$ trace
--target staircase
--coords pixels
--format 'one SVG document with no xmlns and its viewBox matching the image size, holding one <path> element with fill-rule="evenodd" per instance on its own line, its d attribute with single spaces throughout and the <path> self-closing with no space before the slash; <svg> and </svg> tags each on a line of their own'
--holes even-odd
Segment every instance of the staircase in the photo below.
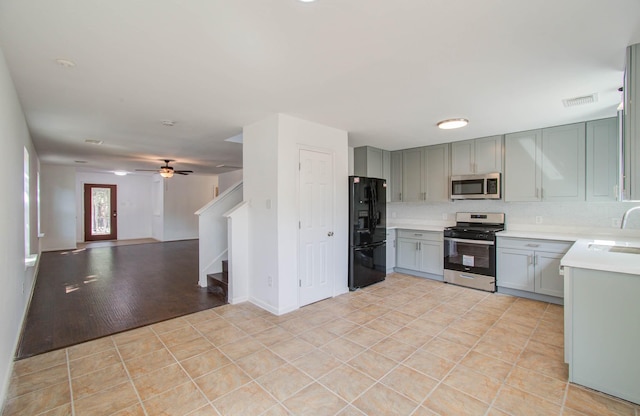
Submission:
<svg viewBox="0 0 640 416">
<path fill-rule="evenodd" d="M 228 303 L 228 260 L 222 260 L 222 272 L 218 273 L 208 274 L 207 277 L 207 288 L 208 292 L 213 294 L 219 297 L 224 303 Z"/>
</svg>

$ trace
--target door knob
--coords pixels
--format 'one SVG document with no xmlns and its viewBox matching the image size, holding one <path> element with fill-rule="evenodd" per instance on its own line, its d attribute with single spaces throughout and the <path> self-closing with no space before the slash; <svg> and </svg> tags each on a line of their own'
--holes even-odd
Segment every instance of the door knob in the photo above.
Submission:
<svg viewBox="0 0 640 416">
<path fill-rule="evenodd" d="M 326 234 L 330 237 L 334 235 L 334 232 L 330 231 Z"/>
<path fill-rule="evenodd" d="M 113 214 L 113 217 L 116 217 L 117 215 L 117 214 L 115 211 Z"/>
</svg>

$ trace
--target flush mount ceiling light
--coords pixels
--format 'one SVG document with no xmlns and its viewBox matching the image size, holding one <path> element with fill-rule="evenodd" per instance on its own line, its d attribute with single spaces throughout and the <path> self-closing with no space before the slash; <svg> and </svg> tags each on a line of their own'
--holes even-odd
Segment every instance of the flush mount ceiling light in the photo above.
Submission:
<svg viewBox="0 0 640 416">
<path fill-rule="evenodd" d="M 466 119 L 462 118 L 453 118 L 455 119 L 451 119 L 443 120 L 437 123 L 437 126 L 441 129 L 453 129 L 460 128 L 465 126 L 470 122 Z"/>
<path fill-rule="evenodd" d="M 66 68 L 72 68 L 76 66 L 76 65 L 73 61 L 65 59 L 55 59 L 55 61 L 58 65 L 63 67 Z"/>
<path fill-rule="evenodd" d="M 99 145 L 103 144 L 103 142 L 102 140 L 94 139 L 85 139 L 85 142 L 89 144 Z"/>
<path fill-rule="evenodd" d="M 166 127 L 171 127 L 175 126 L 176 122 L 171 120 L 163 120 L 162 119 L 161 124 Z"/>
<path fill-rule="evenodd" d="M 125 171 L 114 171 L 114 174 L 118 176 L 126 176 L 127 174 L 127 172 Z"/>
<path fill-rule="evenodd" d="M 317 1 L 315 0 L 299 0 L 300 2 L 307 3 L 311 3 Z"/>
</svg>

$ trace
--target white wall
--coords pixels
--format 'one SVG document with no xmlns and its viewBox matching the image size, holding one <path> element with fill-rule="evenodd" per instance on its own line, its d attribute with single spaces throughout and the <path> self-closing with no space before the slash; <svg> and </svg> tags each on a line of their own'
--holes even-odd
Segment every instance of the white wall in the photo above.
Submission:
<svg viewBox="0 0 640 416">
<path fill-rule="evenodd" d="M 42 164 L 41 169 L 41 216 L 42 224 L 41 231 L 45 234 L 41 241 L 41 247 L 43 251 L 76 249 L 76 219 L 77 215 L 76 204 L 76 173 L 74 167 L 47 165 Z"/>
<path fill-rule="evenodd" d="M 0 50 L 0 153 L 3 158 L 3 170 L 8 173 L 0 183 L 0 194 L 2 198 L 0 205 L 0 281 L 2 285 L 0 292 L 0 402 L 4 402 L 12 369 L 13 358 L 29 298 L 33 287 L 35 268 L 25 269 L 25 248 L 23 189 L 23 148 L 27 148 L 30 155 L 30 184 L 29 188 L 30 202 L 30 238 L 32 254 L 39 254 L 39 246 L 37 236 L 36 174 L 39 162 L 29 134 L 25 119 L 2 50 Z"/>
<path fill-rule="evenodd" d="M 301 148 L 323 150 L 333 154 L 334 164 L 335 209 L 334 260 L 333 266 L 335 280 L 334 295 L 347 292 L 347 268 L 348 190 L 347 186 L 348 158 L 347 132 L 280 114 L 243 128 L 244 199 L 249 202 L 250 234 L 249 243 L 250 277 L 249 288 L 251 301 L 277 314 L 285 313 L 298 307 L 298 174 L 299 152 Z M 273 278 L 273 286 L 269 287 L 267 283 L 269 275 Z"/>
<path fill-rule="evenodd" d="M 299 218 L 298 203 L 298 166 L 300 149 L 316 149 L 329 152 L 333 154 L 334 212 L 333 262 L 334 296 L 348 291 L 348 174 L 348 132 L 285 115 L 280 115 L 279 137 L 278 174 L 278 224 L 279 274 L 280 309 L 284 311 L 295 309 L 298 305 L 298 222 Z"/>
<path fill-rule="evenodd" d="M 278 174 L 277 143 L 278 139 L 278 115 L 273 115 L 264 120 L 243 128 L 244 201 L 248 201 L 249 207 L 249 295 L 251 301 L 274 313 L 278 311 L 278 238 L 277 210 Z M 267 283 L 267 276 L 273 276 L 273 286 L 269 287 Z M 271 209 L 267 209 L 266 200 L 271 200 Z"/>
<path fill-rule="evenodd" d="M 76 207 L 78 213 L 75 226 L 77 242 L 84 241 L 84 184 L 117 185 L 117 232 L 119 240 L 146 238 L 152 237 L 152 176 L 131 174 L 124 176 L 118 176 L 114 174 L 105 173 L 77 172 L 75 183 L 77 197 L 75 201 Z"/>
<path fill-rule="evenodd" d="M 243 170 L 237 170 L 218 175 L 218 180 L 219 194 L 221 194 L 231 186 L 243 179 Z"/>
<path fill-rule="evenodd" d="M 162 241 L 171 241 L 198 238 L 198 218 L 194 213 L 214 198 L 214 190 L 218 183 L 217 176 L 211 175 L 176 175 L 169 179 L 164 179 L 163 234 Z"/>
</svg>

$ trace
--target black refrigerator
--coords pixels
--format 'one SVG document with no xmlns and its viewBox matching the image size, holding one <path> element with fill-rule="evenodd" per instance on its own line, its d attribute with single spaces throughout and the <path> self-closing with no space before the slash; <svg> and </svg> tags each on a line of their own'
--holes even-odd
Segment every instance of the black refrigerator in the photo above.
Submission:
<svg viewBox="0 0 640 416">
<path fill-rule="evenodd" d="M 385 179 L 370 178 L 358 176 L 349 176 L 349 183 L 350 192 L 349 197 L 349 265 L 348 282 L 350 291 L 384 280 L 386 276 L 386 183 Z"/>
</svg>

